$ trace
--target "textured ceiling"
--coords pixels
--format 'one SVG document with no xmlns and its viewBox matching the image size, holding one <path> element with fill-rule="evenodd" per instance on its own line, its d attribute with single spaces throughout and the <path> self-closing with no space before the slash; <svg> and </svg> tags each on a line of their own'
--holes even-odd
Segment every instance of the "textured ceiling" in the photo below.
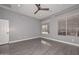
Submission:
<svg viewBox="0 0 79 59">
<path fill-rule="evenodd" d="M 75 5 L 73 4 L 41 4 L 41 7 L 48 8 L 51 10 L 47 11 L 41 11 L 41 10 L 36 14 L 33 13 L 37 10 L 37 7 L 33 4 L 19 4 L 21 5 L 15 4 L 9 4 L 11 5 L 7 4 L 9 5 L 2 5 L 5 6 L 10 9 L 14 11 L 18 12 L 22 14 L 27 15 L 31 17 L 33 17 L 39 19 L 43 19 L 51 15 L 66 9 L 71 7 Z"/>
</svg>

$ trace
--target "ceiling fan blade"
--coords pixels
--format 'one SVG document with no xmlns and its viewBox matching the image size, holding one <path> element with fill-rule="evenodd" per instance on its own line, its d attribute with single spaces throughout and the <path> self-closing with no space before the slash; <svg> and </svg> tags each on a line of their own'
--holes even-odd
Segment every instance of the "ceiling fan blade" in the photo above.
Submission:
<svg viewBox="0 0 79 59">
<path fill-rule="evenodd" d="M 35 14 L 40 10 L 47 10 L 48 12 L 49 8 L 41 8 L 40 4 L 35 4 L 38 9 L 36 9 L 38 10 L 33 13 Z"/>
<path fill-rule="evenodd" d="M 49 10 L 49 8 L 40 8 L 40 10 Z"/>
<path fill-rule="evenodd" d="M 40 4 L 35 4 L 36 6 L 40 6 Z"/>
<path fill-rule="evenodd" d="M 35 14 L 40 10 L 38 10 L 33 14 Z"/>
<path fill-rule="evenodd" d="M 38 9 L 40 8 L 40 4 L 35 4 Z"/>
</svg>

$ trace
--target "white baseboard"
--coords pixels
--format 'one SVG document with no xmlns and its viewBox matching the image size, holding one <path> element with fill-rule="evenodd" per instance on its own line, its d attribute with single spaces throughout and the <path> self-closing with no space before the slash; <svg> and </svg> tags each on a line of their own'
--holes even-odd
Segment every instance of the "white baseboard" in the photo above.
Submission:
<svg viewBox="0 0 79 59">
<path fill-rule="evenodd" d="M 44 39 L 55 41 L 67 44 L 79 47 L 79 44 L 67 42 L 55 39 L 51 38 L 43 37 L 41 38 L 46 38 Z"/>
<path fill-rule="evenodd" d="M 46 38 L 44 39 L 55 41 L 67 44 L 79 47 L 79 44 L 67 42 L 55 39 L 51 38 L 50 38 L 39 36 L 35 37 L 29 38 L 19 40 L 13 41 L 8 42 L 10 43 L 14 43 L 23 41 L 28 40 L 34 39 L 37 38 Z"/>
<path fill-rule="evenodd" d="M 8 42 L 10 43 L 14 43 L 23 41 L 28 40 L 35 39 L 36 38 L 40 38 L 40 36 L 38 36 L 36 37 L 28 38 L 19 40 L 13 41 Z"/>
<path fill-rule="evenodd" d="M 9 43 L 7 42 L 0 44 L 0 45 L 4 45 Z"/>
</svg>

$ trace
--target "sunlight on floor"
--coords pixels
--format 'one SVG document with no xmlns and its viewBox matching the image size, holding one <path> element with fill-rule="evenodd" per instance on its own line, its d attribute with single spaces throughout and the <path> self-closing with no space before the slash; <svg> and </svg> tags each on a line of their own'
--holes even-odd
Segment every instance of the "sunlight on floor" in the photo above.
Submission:
<svg viewBox="0 0 79 59">
<path fill-rule="evenodd" d="M 52 46 L 50 43 L 44 40 L 41 40 L 41 43 L 48 46 Z"/>
</svg>

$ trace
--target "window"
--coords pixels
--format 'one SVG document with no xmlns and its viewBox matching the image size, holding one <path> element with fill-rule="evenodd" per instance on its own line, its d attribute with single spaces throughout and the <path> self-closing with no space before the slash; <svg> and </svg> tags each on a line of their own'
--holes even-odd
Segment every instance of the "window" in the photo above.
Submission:
<svg viewBox="0 0 79 59">
<path fill-rule="evenodd" d="M 48 34 L 49 32 L 49 27 L 47 22 L 46 24 L 42 24 L 42 34 Z"/>
<path fill-rule="evenodd" d="M 71 17 L 70 17 L 64 20 L 63 18 L 63 20 L 59 20 L 58 25 L 58 35 L 71 36 L 79 36 L 79 16 L 73 16 Z"/>
<path fill-rule="evenodd" d="M 60 20 L 58 23 L 58 35 L 64 35 L 65 37 L 66 33 L 66 20 Z"/>
</svg>

